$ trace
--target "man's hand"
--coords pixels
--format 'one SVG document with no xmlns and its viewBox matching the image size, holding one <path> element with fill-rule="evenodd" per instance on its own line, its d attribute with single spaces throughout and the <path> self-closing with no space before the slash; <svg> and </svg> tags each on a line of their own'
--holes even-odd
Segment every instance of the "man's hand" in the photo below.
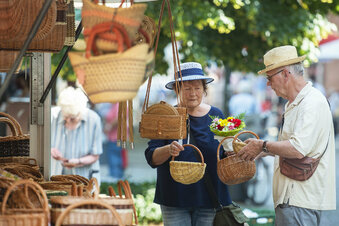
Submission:
<svg viewBox="0 0 339 226">
<path fill-rule="evenodd" d="M 250 138 L 251 139 L 247 139 L 245 142 L 247 145 L 242 148 L 237 154 L 240 158 L 246 161 L 252 161 L 256 159 L 258 155 L 262 152 L 262 147 L 263 141 L 258 139 Z"/>
<path fill-rule="evenodd" d="M 51 148 L 51 156 L 55 159 L 61 161 L 66 161 L 67 159 L 63 157 L 63 156 L 60 151 L 56 148 Z"/>
</svg>

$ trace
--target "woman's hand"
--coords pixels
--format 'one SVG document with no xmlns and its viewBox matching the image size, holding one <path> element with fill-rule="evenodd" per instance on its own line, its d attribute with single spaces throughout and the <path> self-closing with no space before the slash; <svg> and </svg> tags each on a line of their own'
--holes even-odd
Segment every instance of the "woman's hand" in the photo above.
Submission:
<svg viewBox="0 0 339 226">
<path fill-rule="evenodd" d="M 77 158 L 73 159 L 69 159 L 68 161 L 65 161 L 61 164 L 65 167 L 68 168 L 72 168 L 81 166 L 83 164 L 79 161 L 81 160 Z"/>
<path fill-rule="evenodd" d="M 63 156 L 61 152 L 56 148 L 51 148 L 51 156 L 55 159 L 60 161 L 64 161 L 66 160 Z"/>
<path fill-rule="evenodd" d="M 183 149 L 185 148 L 176 141 L 173 141 L 169 146 L 169 153 L 170 155 L 175 157 L 179 155 L 181 151 L 185 150 Z"/>
</svg>

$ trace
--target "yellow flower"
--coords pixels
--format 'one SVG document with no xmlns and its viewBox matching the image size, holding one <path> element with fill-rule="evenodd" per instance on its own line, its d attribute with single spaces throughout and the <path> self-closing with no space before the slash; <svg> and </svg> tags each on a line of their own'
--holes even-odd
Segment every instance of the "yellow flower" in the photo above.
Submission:
<svg viewBox="0 0 339 226">
<path fill-rule="evenodd" d="M 222 126 L 227 126 L 228 122 L 228 121 L 229 120 L 225 119 L 221 121 L 220 124 Z"/>
<path fill-rule="evenodd" d="M 227 121 L 229 121 L 231 120 L 235 118 L 233 117 L 229 117 L 228 116 Z"/>
</svg>

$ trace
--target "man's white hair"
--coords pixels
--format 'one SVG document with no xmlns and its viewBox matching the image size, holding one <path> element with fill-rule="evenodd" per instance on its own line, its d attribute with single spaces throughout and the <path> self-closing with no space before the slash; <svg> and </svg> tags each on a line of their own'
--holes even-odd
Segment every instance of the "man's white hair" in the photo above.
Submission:
<svg viewBox="0 0 339 226">
<path fill-rule="evenodd" d="M 83 113 L 87 110 L 87 105 L 88 99 L 81 89 L 77 88 L 75 89 L 72 87 L 66 87 L 60 94 L 58 100 L 57 105 L 60 106 L 63 115 L 70 115 L 74 116 Z"/>
</svg>

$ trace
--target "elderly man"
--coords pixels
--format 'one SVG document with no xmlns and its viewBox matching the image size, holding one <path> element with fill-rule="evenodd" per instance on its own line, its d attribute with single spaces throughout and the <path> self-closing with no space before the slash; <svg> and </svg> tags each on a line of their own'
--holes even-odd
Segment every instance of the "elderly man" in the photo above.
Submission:
<svg viewBox="0 0 339 226">
<path fill-rule="evenodd" d="M 87 107 L 87 103 L 88 99 L 80 89 L 75 89 L 72 87 L 68 87 L 61 92 L 58 99 L 58 106 L 53 108 L 52 107 L 51 121 L 51 149 L 52 161 L 51 174 L 56 175 L 65 174 L 63 175 L 74 174 L 89 178 L 94 176 L 100 184 L 99 161 L 99 155 L 102 154 L 102 130 L 100 118 L 97 113 Z"/>
<path fill-rule="evenodd" d="M 261 74 L 266 73 L 267 79 L 267 85 L 271 87 L 277 95 L 287 100 L 282 125 L 278 141 L 267 141 L 252 139 L 246 140 L 247 145 L 237 153 L 243 160 L 253 160 L 258 157 L 270 154 L 275 156 L 273 183 L 273 195 L 276 217 L 276 225 L 322 225 L 323 211 L 336 209 L 335 157 L 334 132 L 330 108 L 325 97 L 318 90 L 313 87 L 311 82 L 306 82 L 304 76 L 304 69 L 302 63 L 306 56 L 298 57 L 295 46 L 281 46 L 271 50 L 264 55 L 264 63 L 266 68 L 257 73 Z M 297 175 L 299 169 L 294 167 L 306 159 L 314 161 L 316 158 L 320 158 L 319 164 L 312 165 L 313 175 L 306 172 Z M 294 166 L 287 164 L 293 162 Z"/>
</svg>

